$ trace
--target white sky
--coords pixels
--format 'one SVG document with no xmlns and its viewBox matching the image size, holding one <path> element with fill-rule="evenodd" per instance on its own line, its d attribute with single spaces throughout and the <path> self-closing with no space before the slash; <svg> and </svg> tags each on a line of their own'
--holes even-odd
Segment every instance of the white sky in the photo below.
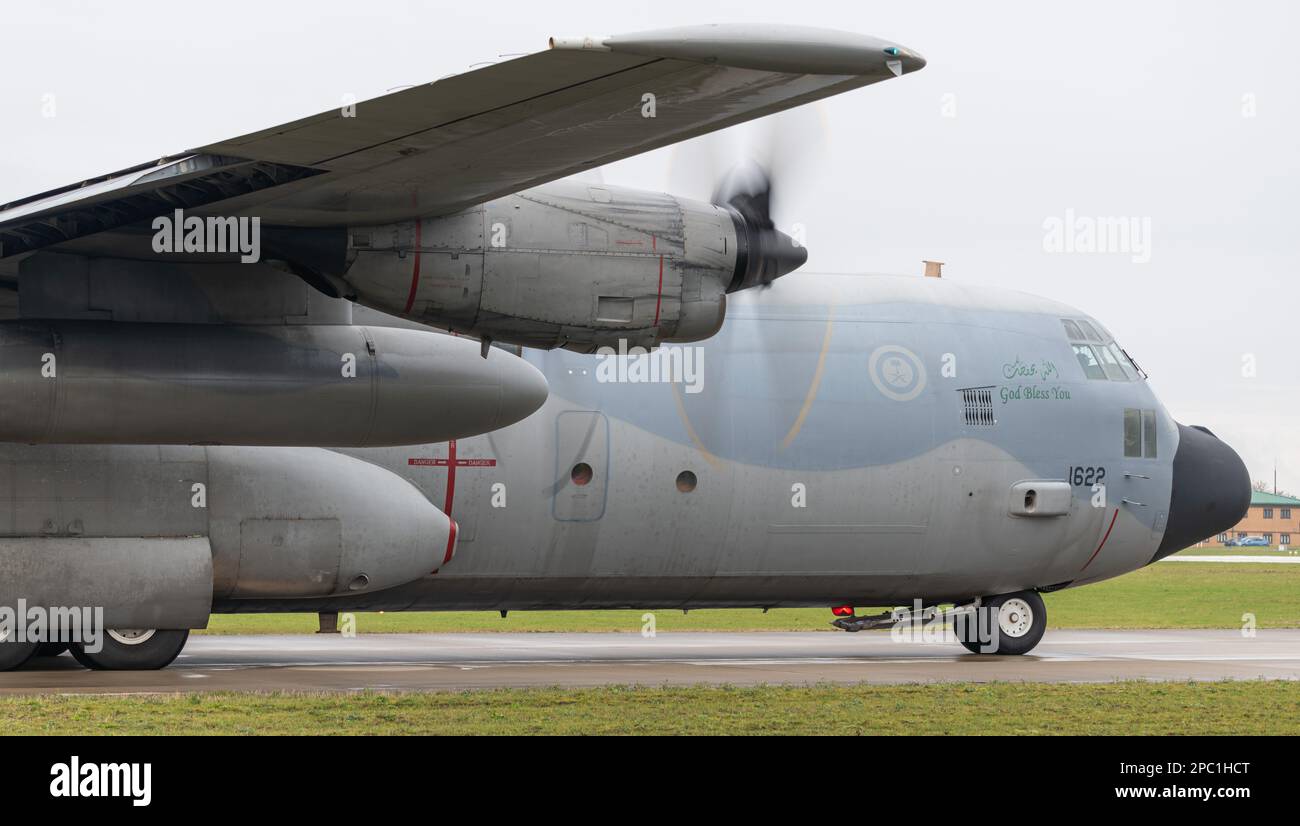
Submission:
<svg viewBox="0 0 1300 826">
<path fill-rule="evenodd" d="M 1033 292 L 1073 304 L 1101 319 L 1148 372 L 1170 411 L 1184 423 L 1206 425 L 1242 452 L 1255 478 L 1271 478 L 1275 459 L 1282 488 L 1300 493 L 1300 236 L 1295 227 L 1300 179 L 1300 52 L 1294 44 L 1300 13 L 1288 2 L 871 2 L 662 0 L 645 6 L 604 2 L 512 2 L 428 3 L 411 0 L 182 3 L 141 0 L 125 3 L 50 1 L 7 7 L 0 31 L 0 203 L 340 105 L 346 92 L 364 100 L 398 86 L 428 81 L 502 55 L 540 50 L 549 35 L 608 34 L 703 22 L 776 22 L 837 28 L 894 38 L 928 57 L 925 71 L 821 103 L 815 115 L 780 116 L 785 138 L 778 221 L 807 226 L 811 270 L 919 272 L 922 257 L 946 260 L 945 277 Z M 1045 218 L 1076 215 L 1150 218 L 1151 262 L 1136 265 L 1127 254 L 1048 254 L 1043 247 Z M 603 169 L 607 182 L 686 194 L 680 169 L 709 151 L 694 146 L 644 155 Z M 54 95 L 56 117 L 41 114 L 49 94 Z M 1257 366 L 1255 377 L 1242 376 L 1248 354 Z"/>
</svg>

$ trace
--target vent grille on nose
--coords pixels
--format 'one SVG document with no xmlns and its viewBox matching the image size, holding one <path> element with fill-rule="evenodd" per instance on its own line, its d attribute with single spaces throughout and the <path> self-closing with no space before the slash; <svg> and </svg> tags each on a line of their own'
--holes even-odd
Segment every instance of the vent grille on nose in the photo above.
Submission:
<svg viewBox="0 0 1300 826">
<path fill-rule="evenodd" d="M 992 426 L 996 424 L 993 401 L 992 386 L 969 388 L 959 390 L 962 396 L 963 403 L 964 423 L 968 426 Z"/>
</svg>

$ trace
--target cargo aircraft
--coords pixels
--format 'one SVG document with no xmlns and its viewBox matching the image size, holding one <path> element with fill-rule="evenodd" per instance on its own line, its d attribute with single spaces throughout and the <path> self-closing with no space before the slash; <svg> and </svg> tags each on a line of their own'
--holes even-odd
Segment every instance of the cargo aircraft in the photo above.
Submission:
<svg viewBox="0 0 1300 826">
<path fill-rule="evenodd" d="M 1047 621 L 1040 594 L 1129 572 L 1236 522 L 1249 502 L 1249 480 L 1238 456 L 1206 430 L 1176 424 L 1110 331 L 1084 312 L 1034 297 L 922 277 L 795 275 L 807 252 L 774 225 L 771 180 L 750 174 L 723 184 L 711 203 L 571 179 L 594 166 L 919 70 L 925 60 L 893 41 L 823 30 L 742 25 L 691 27 L 612 37 L 553 38 L 548 50 L 0 206 L 0 669 L 67 646 L 84 666 L 105 669 L 161 668 L 215 612 L 834 606 L 846 631 L 950 613 L 970 650 L 1015 655 L 1034 648 Z M 70 627 L 77 607 L 96 608 L 107 633 L 90 644 Z M 61 641 L 32 633 L 19 606 L 34 608 Z M 916 606 L 859 617 L 855 606 Z"/>
</svg>

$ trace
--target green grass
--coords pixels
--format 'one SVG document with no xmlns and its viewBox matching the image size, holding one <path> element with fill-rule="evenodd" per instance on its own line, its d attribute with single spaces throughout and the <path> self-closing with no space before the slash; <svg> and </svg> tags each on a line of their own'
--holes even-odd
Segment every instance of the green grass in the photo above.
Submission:
<svg viewBox="0 0 1300 826">
<path fill-rule="evenodd" d="M 1244 613 L 1253 613 L 1259 628 L 1300 627 L 1300 565 L 1161 563 L 1102 583 L 1046 595 L 1050 626 L 1058 628 L 1240 628 Z M 429 612 L 356 614 L 357 633 L 559 632 L 621 631 L 640 632 L 644 611 L 558 611 L 554 612 L 512 612 L 504 620 L 495 612 Z M 774 631 L 831 630 L 829 609 L 775 609 L 765 614 L 757 609 L 679 611 L 665 610 L 655 612 L 657 631 Z M 214 615 L 208 630 L 199 633 L 248 634 L 312 633 L 318 627 L 315 614 L 243 615 Z"/>
<path fill-rule="evenodd" d="M 1154 735 L 1177 734 L 1300 734 L 1300 682 L 1253 682 L 1064 684 L 1001 683 L 880 686 L 744 687 L 614 687 L 583 689 L 505 689 L 456 693 L 266 694 L 217 693 L 136 697 L 58 696 L 0 698 L 0 713 L 6 734 L 39 735 L 90 734 L 492 734 L 999 734 Z"/>
<path fill-rule="evenodd" d="M 1241 628 L 1244 614 L 1253 614 L 1258 628 L 1300 628 L 1300 566 L 1287 564 L 1177 563 L 1157 564 L 1105 582 L 1046 595 L 1050 627 L 1067 628 Z"/>
</svg>

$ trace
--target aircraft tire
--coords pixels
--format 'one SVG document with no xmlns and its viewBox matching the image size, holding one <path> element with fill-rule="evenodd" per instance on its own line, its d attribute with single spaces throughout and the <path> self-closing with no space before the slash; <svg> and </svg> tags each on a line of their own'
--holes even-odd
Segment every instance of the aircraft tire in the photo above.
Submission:
<svg viewBox="0 0 1300 826">
<path fill-rule="evenodd" d="M 981 612 L 977 623 L 956 621 L 954 627 L 959 642 L 973 654 L 1022 655 L 1032 650 L 1041 640 L 1045 630 L 1047 617 L 1046 607 L 1040 595 L 1033 591 L 1022 591 L 985 598 L 977 611 Z M 978 629 L 991 629 L 996 625 L 998 633 L 990 640 L 982 640 Z"/>
<path fill-rule="evenodd" d="M 40 644 L 35 642 L 26 642 L 3 640 L 0 644 L 0 671 L 10 671 L 21 667 L 34 657 Z"/>
<path fill-rule="evenodd" d="M 70 648 L 67 643 L 59 642 L 46 642 L 38 644 L 37 650 L 34 656 L 39 657 L 58 657 Z"/>
<path fill-rule="evenodd" d="M 85 667 L 96 670 L 156 670 L 166 667 L 178 656 L 188 640 L 189 630 L 123 629 L 119 630 L 108 630 L 104 633 L 101 650 L 93 653 L 86 651 L 81 643 L 70 644 L 71 655 Z"/>
</svg>

